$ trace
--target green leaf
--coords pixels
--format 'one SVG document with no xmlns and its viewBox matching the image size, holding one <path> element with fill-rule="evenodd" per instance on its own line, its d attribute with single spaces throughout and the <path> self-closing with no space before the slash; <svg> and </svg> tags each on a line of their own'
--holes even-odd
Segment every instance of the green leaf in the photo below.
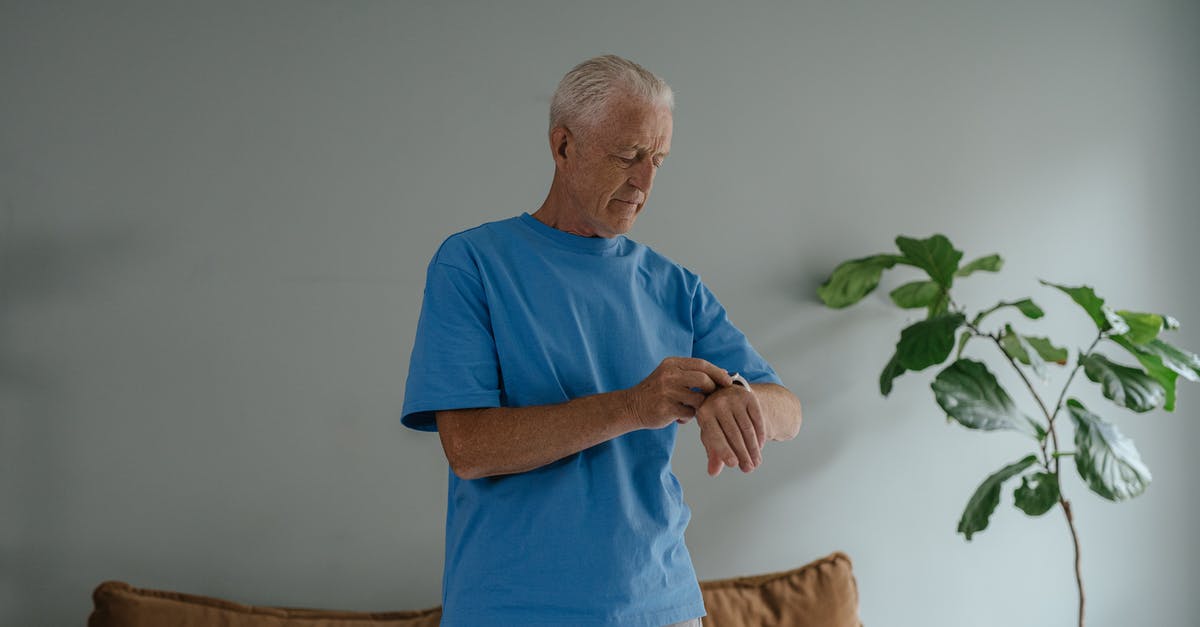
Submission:
<svg viewBox="0 0 1200 627">
<path fill-rule="evenodd" d="M 968 428 L 984 430 L 1015 430 L 1040 438 L 1043 431 L 1038 424 L 1018 410 L 1012 400 L 983 363 L 967 359 L 959 359 L 940 372 L 931 384 L 938 403 L 949 416 Z"/>
<path fill-rule="evenodd" d="M 1040 357 L 1040 361 L 1054 363 L 1058 365 L 1064 365 L 1068 362 L 1069 353 L 1067 349 L 1054 346 L 1048 338 L 1019 335 L 1012 330 L 1011 325 L 1005 325 L 1006 333 L 1001 336 L 1001 345 L 1009 355 L 1027 365 L 1034 365 L 1034 360 Z"/>
<path fill-rule="evenodd" d="M 1030 299 L 1026 298 L 1018 301 L 1009 301 L 1001 302 L 989 309 L 982 312 L 976 316 L 972 323 L 974 326 L 978 326 L 985 316 L 1005 307 L 1016 307 L 1022 314 L 1031 319 L 1037 319 L 1044 316 L 1044 311 L 1039 307 Z"/>
<path fill-rule="evenodd" d="M 898 263 L 907 263 L 906 259 L 902 256 L 887 254 L 879 254 L 846 261 L 836 267 L 831 275 L 817 290 L 818 295 L 827 306 L 834 308 L 844 308 L 856 303 L 876 288 L 883 271 L 891 268 Z"/>
<path fill-rule="evenodd" d="M 941 363 L 947 359 L 954 347 L 956 330 L 965 322 L 965 317 L 959 313 L 949 313 L 915 323 L 904 329 L 896 346 L 896 356 L 899 364 L 908 370 L 919 371 L 932 365 Z"/>
<path fill-rule="evenodd" d="M 925 270 L 929 274 L 930 278 L 945 289 L 949 291 L 963 253 L 955 249 L 947 238 L 940 234 L 935 234 L 929 238 L 921 240 L 902 236 L 896 238 L 896 244 L 906 259 L 914 265 Z"/>
<path fill-rule="evenodd" d="M 1165 401 L 1163 407 L 1166 411 L 1174 411 L 1176 394 L 1176 382 L 1179 375 L 1192 382 L 1200 381 L 1200 357 L 1157 339 L 1141 345 L 1134 344 L 1123 336 L 1116 336 L 1111 339 L 1137 358 L 1148 374 L 1161 384 L 1165 391 Z"/>
<path fill-rule="evenodd" d="M 959 341 L 956 359 L 961 359 L 963 351 L 969 340 L 973 337 L 972 333 L 968 331 L 962 334 Z"/>
<path fill-rule="evenodd" d="M 942 292 L 933 304 L 928 305 L 928 314 L 927 319 L 931 319 L 947 312 L 949 308 L 950 300 L 948 292 Z"/>
<path fill-rule="evenodd" d="M 1144 412 L 1149 411 L 1163 404 L 1165 400 L 1165 389 L 1158 381 L 1141 370 L 1112 362 L 1103 355 L 1094 353 L 1081 356 L 1080 361 L 1088 378 L 1094 382 L 1101 384 L 1103 393 L 1105 397 L 1136 412 Z"/>
<path fill-rule="evenodd" d="M 1003 264 L 1002 258 L 996 254 L 978 258 L 970 262 L 956 272 L 956 276 L 961 277 L 965 277 L 976 271 L 981 271 L 998 272 L 1001 268 Z"/>
<path fill-rule="evenodd" d="M 1143 344 L 1156 338 L 1163 329 L 1165 322 L 1163 317 L 1158 314 L 1134 312 L 1120 310 L 1116 312 L 1128 325 L 1130 330 L 1123 335 L 1135 344 Z"/>
<path fill-rule="evenodd" d="M 1000 339 L 1001 346 L 1008 355 L 1026 365 L 1030 365 L 1040 379 L 1046 380 L 1047 376 L 1045 365 L 1040 353 L 1022 336 L 1014 331 L 1010 325 L 1005 325 L 1005 332 Z"/>
<path fill-rule="evenodd" d="M 1173 412 L 1175 407 L 1176 391 L 1176 381 L 1178 377 L 1178 373 L 1167 368 L 1160 359 L 1150 357 L 1143 361 L 1140 357 L 1139 360 L 1146 369 L 1148 375 L 1154 378 L 1164 389 L 1165 398 L 1163 406 L 1164 410 Z"/>
<path fill-rule="evenodd" d="M 1077 451 L 1075 456 L 1076 464 L 1079 474 L 1094 492 L 1110 501 L 1122 501 L 1142 494 L 1152 479 L 1151 473 L 1143 464 L 1133 442 L 1121 434 L 1116 427 L 1090 412 L 1077 400 L 1073 398 L 1067 401 L 1069 411 L 1076 425 L 1075 442 Z"/>
<path fill-rule="evenodd" d="M 1109 334 L 1122 335 L 1128 333 L 1130 329 L 1127 322 L 1116 312 L 1107 306 L 1102 307 L 1102 313 L 1105 317 L 1109 325 L 1107 330 Z"/>
<path fill-rule="evenodd" d="M 902 375 L 906 370 L 899 362 L 896 355 L 893 355 L 882 372 L 880 378 L 880 390 L 884 397 L 888 396 L 892 390 L 894 379 Z"/>
<path fill-rule="evenodd" d="M 891 299 L 897 306 L 907 309 L 927 307 L 936 303 L 942 294 L 942 287 L 933 281 L 918 281 L 904 284 L 890 292 Z"/>
<path fill-rule="evenodd" d="M 1054 346 L 1048 338 L 1043 337 L 1023 336 L 1026 341 L 1034 348 L 1044 361 L 1061 365 L 1066 365 L 1069 355 L 1069 351 L 1064 348 Z"/>
<path fill-rule="evenodd" d="M 987 477 L 971 497 L 962 515 L 957 530 L 965 536 L 966 540 L 970 541 L 973 535 L 987 528 L 990 517 L 999 503 L 1001 489 L 1004 482 L 1024 471 L 1036 462 L 1035 455 L 1029 455 L 1021 460 L 1006 466 L 997 472 Z"/>
<path fill-rule="evenodd" d="M 1161 340 L 1156 339 L 1141 345 L 1134 345 L 1137 352 L 1158 356 L 1164 365 L 1190 381 L 1196 382 L 1200 380 L 1200 357 L 1184 349 L 1179 348 Z M 1111 338 L 1116 341 L 1120 338 Z"/>
<path fill-rule="evenodd" d="M 1164 410 L 1174 412 L 1176 389 L 1176 383 L 1179 373 L 1166 366 L 1160 356 L 1152 353 L 1142 345 L 1135 345 L 1122 336 L 1110 338 L 1136 358 L 1146 371 L 1148 375 L 1154 378 L 1164 389 L 1165 393 Z"/>
<path fill-rule="evenodd" d="M 1028 318 L 1033 319 L 1037 319 L 1044 316 L 1044 311 L 1039 307 L 1030 299 L 1024 299 L 1010 303 L 1009 304 L 1016 307 Z"/>
<path fill-rule="evenodd" d="M 1100 331 L 1106 331 L 1116 335 L 1124 334 L 1130 330 L 1126 322 L 1114 311 L 1105 305 L 1105 301 L 1095 294 L 1094 290 L 1089 286 L 1070 287 L 1039 280 L 1042 284 L 1056 288 L 1067 294 L 1088 313 L 1095 323 Z"/>
<path fill-rule="evenodd" d="M 1056 475 L 1049 473 L 1040 472 L 1022 476 L 1022 485 L 1014 491 L 1015 505 L 1029 516 L 1042 516 L 1057 503 L 1060 497 L 1060 491 Z"/>
</svg>

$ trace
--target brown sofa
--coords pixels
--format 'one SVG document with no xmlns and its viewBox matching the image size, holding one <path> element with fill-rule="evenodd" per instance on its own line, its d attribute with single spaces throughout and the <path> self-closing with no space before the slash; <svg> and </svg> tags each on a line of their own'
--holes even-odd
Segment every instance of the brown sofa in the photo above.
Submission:
<svg viewBox="0 0 1200 627">
<path fill-rule="evenodd" d="M 849 556 L 838 552 L 794 570 L 753 576 L 700 582 L 708 615 L 703 620 L 704 626 L 725 627 L 862 627 L 858 617 L 858 592 Z M 179 627 L 198 626 L 239 627 L 438 627 L 441 615 L 440 607 L 416 611 L 379 612 L 375 613 L 253 606 L 215 598 L 168 591 L 136 588 L 119 581 L 104 581 L 93 592 L 94 608 L 88 620 L 88 627 Z"/>
</svg>

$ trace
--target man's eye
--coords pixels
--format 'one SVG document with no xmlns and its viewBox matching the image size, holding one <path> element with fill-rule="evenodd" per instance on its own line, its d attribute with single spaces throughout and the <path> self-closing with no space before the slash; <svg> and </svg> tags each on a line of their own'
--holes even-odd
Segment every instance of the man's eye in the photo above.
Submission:
<svg viewBox="0 0 1200 627">
<path fill-rule="evenodd" d="M 636 162 L 636 158 L 631 158 L 627 157 L 617 156 L 617 160 L 621 163 L 626 166 L 632 166 Z"/>
</svg>

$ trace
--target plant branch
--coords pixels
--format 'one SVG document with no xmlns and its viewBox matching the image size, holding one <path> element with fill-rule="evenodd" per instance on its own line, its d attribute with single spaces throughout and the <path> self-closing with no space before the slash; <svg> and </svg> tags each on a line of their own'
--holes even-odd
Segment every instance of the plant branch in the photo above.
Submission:
<svg viewBox="0 0 1200 627">
<path fill-rule="evenodd" d="M 1104 333 L 1101 331 L 1093 342 L 1086 351 L 1080 354 L 1075 367 L 1070 374 L 1057 402 L 1054 414 L 1051 418 L 1052 421 L 1060 409 L 1067 390 L 1076 373 L 1081 366 L 1083 357 L 1090 354 L 1100 340 L 1104 338 Z"/>
<path fill-rule="evenodd" d="M 1072 370 L 1066 382 L 1063 387 L 1055 406 L 1055 410 L 1049 419 L 1049 424 L 1048 428 L 1054 443 L 1054 451 L 1059 451 L 1055 425 L 1055 420 L 1062 407 L 1066 393 L 1075 376 L 1082 364 L 1082 360 L 1085 355 L 1089 355 L 1095 347 L 1104 336 L 1102 330 L 1087 350 L 1078 356 L 1076 365 Z M 1053 472 L 1057 475 L 1059 471 L 1059 460 L 1057 456 L 1054 461 L 1055 467 Z"/>
<path fill-rule="evenodd" d="M 1052 417 L 1040 396 L 1023 371 L 1010 354 L 1005 350 L 998 334 L 989 334 L 981 331 L 968 321 L 966 326 L 979 336 L 990 338 L 1009 362 L 1022 380 L 1042 411 L 1047 421 L 1047 429 L 1050 430 L 1052 426 Z M 1041 450 L 1043 467 L 1050 473 L 1052 455 L 1047 449 L 1047 440 L 1043 438 L 1038 442 Z M 1054 444 L 1054 455 L 1058 454 L 1058 446 L 1056 438 Z M 1056 464 L 1054 472 L 1057 472 L 1057 458 L 1054 457 Z"/>
<path fill-rule="evenodd" d="M 987 337 L 991 338 L 1015 370 L 1031 393 L 1041 409 L 1048 422 L 1051 418 L 1050 413 L 1029 380 L 1013 358 L 1004 349 L 1000 341 L 1000 336 L 997 334 L 988 334 Z"/>
</svg>

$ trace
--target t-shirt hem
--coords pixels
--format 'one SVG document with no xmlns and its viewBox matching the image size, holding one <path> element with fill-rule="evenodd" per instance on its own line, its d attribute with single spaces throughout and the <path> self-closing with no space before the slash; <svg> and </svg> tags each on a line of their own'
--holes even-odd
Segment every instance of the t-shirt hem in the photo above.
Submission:
<svg viewBox="0 0 1200 627">
<path fill-rule="evenodd" d="M 623 616 L 591 620 L 572 618 L 569 623 L 574 627 L 660 627 L 701 617 L 708 615 L 702 602 L 677 608 L 634 617 Z M 531 627 L 561 627 L 564 623 L 562 619 L 548 619 L 542 620 L 526 617 L 498 617 L 494 615 L 479 615 L 468 613 L 454 615 L 448 619 L 444 613 L 439 627 L 478 627 L 519 625 Z"/>
</svg>

